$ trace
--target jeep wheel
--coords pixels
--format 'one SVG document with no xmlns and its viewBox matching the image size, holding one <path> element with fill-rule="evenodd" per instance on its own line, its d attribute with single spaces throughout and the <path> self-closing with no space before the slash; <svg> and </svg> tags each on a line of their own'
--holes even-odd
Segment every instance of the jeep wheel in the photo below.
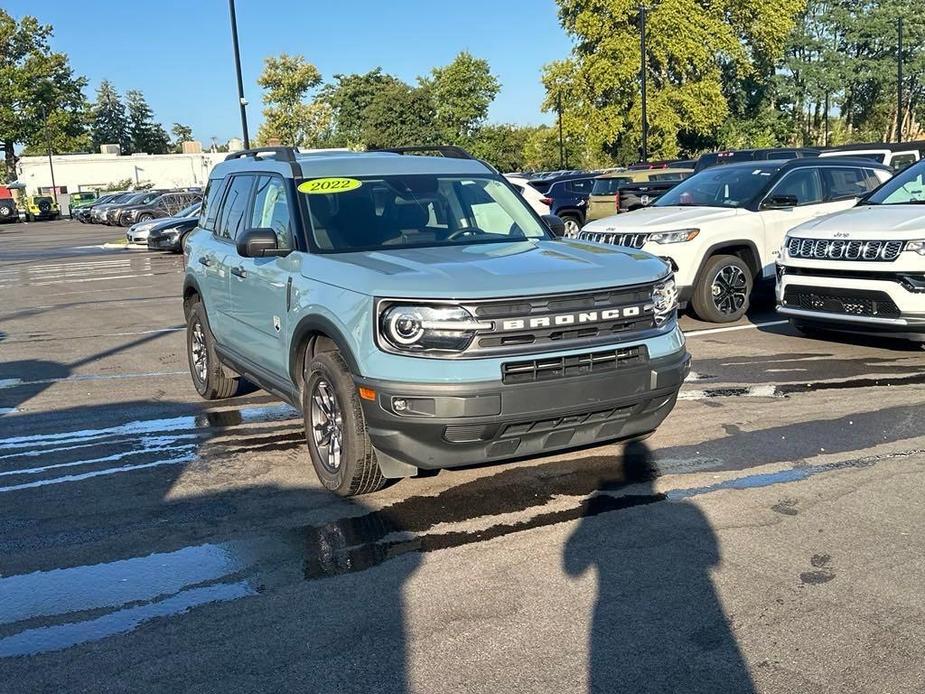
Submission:
<svg viewBox="0 0 925 694">
<path fill-rule="evenodd" d="M 753 285 L 752 273 L 747 264 L 740 257 L 729 255 L 718 255 L 710 258 L 703 268 L 699 282 L 694 288 L 691 303 L 696 314 L 701 320 L 718 323 L 732 322 L 739 319 L 747 312 Z"/>
<path fill-rule="evenodd" d="M 581 221 L 578 216 L 571 214 L 563 214 L 561 218 L 564 224 L 565 231 L 564 236 L 567 238 L 577 238 L 581 228 Z"/>
<path fill-rule="evenodd" d="M 237 390 L 237 380 L 226 376 L 216 353 L 214 340 L 202 305 L 198 300 L 190 307 L 187 319 L 187 346 L 189 367 L 194 385 L 198 393 L 207 400 L 230 398 Z"/>
<path fill-rule="evenodd" d="M 331 491 L 343 496 L 352 496 L 376 491 L 385 486 L 387 480 L 383 477 L 368 435 L 361 404 L 352 376 L 343 358 L 336 351 L 317 354 L 307 366 L 302 391 L 302 407 L 309 453 L 314 468 L 323 485 Z"/>
</svg>

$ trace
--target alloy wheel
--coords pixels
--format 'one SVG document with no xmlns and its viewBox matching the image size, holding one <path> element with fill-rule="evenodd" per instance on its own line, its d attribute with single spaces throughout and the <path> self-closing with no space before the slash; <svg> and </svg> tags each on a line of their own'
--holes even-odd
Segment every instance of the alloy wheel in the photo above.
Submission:
<svg viewBox="0 0 925 694">
<path fill-rule="evenodd" d="M 343 435 L 343 424 L 341 412 L 333 387 L 327 380 L 321 378 L 314 384 L 311 395 L 310 415 L 312 442 L 323 465 L 331 472 L 335 472 L 340 468 L 341 462 Z"/>
<path fill-rule="evenodd" d="M 570 238 L 577 237 L 580 230 L 580 226 L 576 220 L 570 218 L 566 218 L 564 222 L 565 235 Z"/>
<path fill-rule="evenodd" d="M 730 315 L 739 312 L 745 304 L 747 299 L 747 278 L 742 269 L 734 265 L 726 265 L 719 269 L 714 278 L 711 289 L 714 305 L 723 314 Z"/>
<path fill-rule="evenodd" d="M 194 367 L 198 378 L 202 383 L 206 383 L 208 372 L 208 353 L 206 348 L 204 332 L 201 322 L 197 321 L 193 327 L 192 344 L 191 348 Z"/>
</svg>

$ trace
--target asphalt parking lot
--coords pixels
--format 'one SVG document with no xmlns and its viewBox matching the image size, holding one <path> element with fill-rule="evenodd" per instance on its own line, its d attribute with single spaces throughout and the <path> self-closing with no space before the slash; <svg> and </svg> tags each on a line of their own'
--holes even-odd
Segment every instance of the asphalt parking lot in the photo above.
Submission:
<svg viewBox="0 0 925 694">
<path fill-rule="evenodd" d="M 862 339 L 817 340 L 800 337 L 763 305 L 739 325 L 719 327 L 683 318 L 695 366 L 677 408 L 649 440 L 405 480 L 369 497 L 342 501 L 319 488 L 304 449 L 301 421 L 294 411 L 257 389 L 218 404 L 199 401 L 187 371 L 181 302 L 181 257 L 100 247 L 120 230 L 62 221 L 0 228 L 0 692 L 82 691 L 751 692 L 922 692 L 925 683 L 925 351 L 909 343 Z"/>
</svg>

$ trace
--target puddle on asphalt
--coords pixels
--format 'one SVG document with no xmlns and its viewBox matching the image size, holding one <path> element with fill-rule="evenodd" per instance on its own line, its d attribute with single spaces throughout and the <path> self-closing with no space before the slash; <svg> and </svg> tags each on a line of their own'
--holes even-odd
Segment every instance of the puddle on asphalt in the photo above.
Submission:
<svg viewBox="0 0 925 694">
<path fill-rule="evenodd" d="M 657 475 L 651 466 L 641 475 L 615 468 L 612 457 L 566 461 L 558 468 L 543 467 L 514 469 L 452 488 L 434 496 L 409 498 L 382 509 L 326 523 L 257 537 L 185 547 L 172 551 L 104 563 L 0 577 L 0 594 L 7 597 L 0 605 L 0 658 L 59 650 L 131 631 L 151 619 L 180 614 L 200 605 L 232 601 L 304 581 L 363 571 L 404 555 L 464 546 L 527 530 L 662 502 L 677 502 L 724 489 L 750 489 L 800 481 L 835 470 L 873 466 L 882 458 L 868 458 L 743 476 L 706 486 L 672 490 L 666 493 L 632 493 L 649 487 L 633 486 Z M 493 516 L 526 511 L 521 520 L 492 523 Z M 479 529 L 453 529 L 452 523 L 486 519 Z M 505 488 L 503 499 L 490 491 Z M 547 510 L 550 501 L 556 501 L 554 510 Z"/>
<path fill-rule="evenodd" d="M 841 390 L 874 387 L 888 387 L 925 384 L 925 373 L 906 376 L 859 378 L 840 381 L 823 381 L 806 383 L 768 384 L 758 384 L 749 386 L 683 390 L 679 395 L 679 400 L 698 400 L 728 397 L 752 397 L 785 398 L 793 395 L 832 390 Z"/>
</svg>

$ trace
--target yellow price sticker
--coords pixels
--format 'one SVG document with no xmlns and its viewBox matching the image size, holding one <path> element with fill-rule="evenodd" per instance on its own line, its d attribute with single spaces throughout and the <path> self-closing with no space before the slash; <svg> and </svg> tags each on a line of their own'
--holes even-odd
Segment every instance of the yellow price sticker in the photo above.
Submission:
<svg viewBox="0 0 925 694">
<path fill-rule="evenodd" d="M 298 186 L 298 191 L 307 194 L 331 194 L 340 193 L 357 189 L 363 184 L 360 180 L 349 178 L 319 178 L 306 181 L 302 183 Z"/>
</svg>

